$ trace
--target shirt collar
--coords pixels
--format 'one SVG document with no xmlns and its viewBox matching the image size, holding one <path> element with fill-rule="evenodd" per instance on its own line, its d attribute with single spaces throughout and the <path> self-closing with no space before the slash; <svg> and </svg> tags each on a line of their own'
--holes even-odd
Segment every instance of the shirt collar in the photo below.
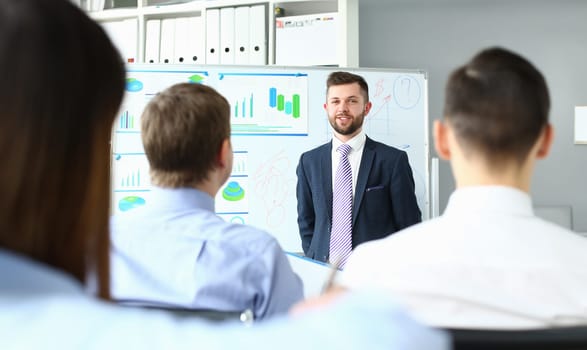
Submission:
<svg viewBox="0 0 587 350">
<path fill-rule="evenodd" d="M 359 133 L 345 143 L 350 146 L 352 148 L 351 152 L 355 152 L 361 149 L 364 145 L 366 141 L 366 135 L 365 133 L 362 129 Z M 339 140 L 335 135 L 332 140 L 332 143 L 333 151 L 337 151 L 336 150 L 343 142 Z"/>
<path fill-rule="evenodd" d="M 151 192 L 150 199 L 150 208 L 159 208 L 176 210 L 181 209 L 197 207 L 211 211 L 215 210 L 214 198 L 209 195 L 209 194 L 194 188 L 168 188 L 156 187 L 154 186 Z"/>
<path fill-rule="evenodd" d="M 506 186 L 490 185 L 492 186 L 476 186 L 466 187 L 458 189 L 451 194 L 445 213 L 450 214 L 462 215 L 462 212 L 471 211 L 498 212 L 529 216 L 533 216 L 532 202 L 529 194 L 518 189 Z"/>
</svg>

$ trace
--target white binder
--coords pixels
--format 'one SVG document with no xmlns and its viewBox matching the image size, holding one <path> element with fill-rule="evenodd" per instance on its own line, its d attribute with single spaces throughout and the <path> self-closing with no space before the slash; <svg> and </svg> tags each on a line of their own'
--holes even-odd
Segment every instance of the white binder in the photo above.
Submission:
<svg viewBox="0 0 587 350">
<path fill-rule="evenodd" d="M 159 63 L 160 40 L 161 28 L 161 19 L 150 19 L 146 21 L 145 46 L 145 63 Z"/>
<path fill-rule="evenodd" d="M 189 55 L 188 48 L 188 40 L 189 26 L 189 22 L 187 17 L 180 17 L 175 19 L 175 29 L 174 52 L 174 63 L 178 64 L 185 63 L 189 63 L 188 56 Z"/>
<path fill-rule="evenodd" d="M 220 50 L 221 48 L 220 57 L 220 64 L 234 64 L 235 52 L 234 54 L 235 31 L 235 9 L 231 7 L 220 8 Z"/>
<path fill-rule="evenodd" d="M 160 57 L 160 63 L 174 63 L 175 32 L 175 19 L 171 18 L 166 18 L 161 20 Z"/>
<path fill-rule="evenodd" d="M 220 63 L 219 45 L 220 43 L 220 9 L 209 9 L 205 11 L 206 15 L 206 64 L 216 64 Z"/>
<path fill-rule="evenodd" d="M 193 64 L 205 64 L 205 39 L 203 23 L 203 19 L 200 15 L 195 17 L 188 17 L 188 42 L 187 46 L 188 50 L 187 58 L 187 62 Z"/>
<path fill-rule="evenodd" d="M 127 19 L 120 21 L 110 21 L 102 23 L 103 27 L 122 57 L 125 63 L 137 63 L 138 43 L 138 23 L 137 19 Z"/>
<path fill-rule="evenodd" d="M 267 63 L 267 42 L 266 19 L 266 14 L 265 5 L 256 5 L 250 7 L 250 14 L 249 18 L 250 26 L 250 43 L 249 50 L 250 64 L 263 65 Z"/>
<path fill-rule="evenodd" d="M 122 34 L 124 39 L 123 48 L 123 53 L 125 61 L 129 63 L 138 63 L 138 19 L 134 18 L 123 20 L 123 27 Z"/>
<path fill-rule="evenodd" d="M 235 43 L 234 47 L 235 51 L 235 56 L 234 63 L 237 64 L 245 65 L 249 64 L 250 60 L 249 49 L 250 51 L 249 39 L 250 35 L 249 31 L 250 25 L 249 18 L 250 10 L 248 6 L 242 6 L 235 9 Z"/>
</svg>

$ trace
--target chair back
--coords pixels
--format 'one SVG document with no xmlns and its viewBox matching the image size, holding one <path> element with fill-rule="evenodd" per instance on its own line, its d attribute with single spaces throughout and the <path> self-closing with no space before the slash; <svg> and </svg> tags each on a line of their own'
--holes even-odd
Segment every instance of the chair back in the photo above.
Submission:
<svg viewBox="0 0 587 350">
<path fill-rule="evenodd" d="M 587 349 L 587 326 L 577 326 L 575 327 L 568 327 L 541 329 L 523 330 L 485 330 L 463 329 L 446 329 L 452 336 L 454 350 L 477 350 L 494 349 L 521 350 L 530 349 L 553 350 L 583 350 Z"/>
<path fill-rule="evenodd" d="M 222 322 L 237 321 L 246 325 L 251 325 L 254 321 L 254 315 L 251 309 L 239 310 L 226 310 L 204 309 L 194 309 L 169 305 L 150 303 L 131 300 L 118 300 L 117 304 L 127 307 L 139 307 L 144 309 L 161 310 L 171 314 L 175 317 L 186 318 L 190 318 L 194 317 L 213 322 Z"/>
</svg>

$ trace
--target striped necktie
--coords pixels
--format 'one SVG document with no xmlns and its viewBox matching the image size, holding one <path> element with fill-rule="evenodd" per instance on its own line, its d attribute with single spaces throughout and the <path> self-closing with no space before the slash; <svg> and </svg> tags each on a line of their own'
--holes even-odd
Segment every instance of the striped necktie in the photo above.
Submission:
<svg viewBox="0 0 587 350">
<path fill-rule="evenodd" d="M 352 203 L 353 199 L 352 174 L 350 163 L 348 159 L 348 155 L 352 148 L 346 144 L 342 144 L 336 149 L 340 154 L 340 161 L 335 176 L 335 180 L 333 188 L 333 199 L 332 222 L 330 240 L 330 256 L 329 260 L 332 264 L 336 264 L 339 268 L 343 268 L 352 250 Z"/>
</svg>

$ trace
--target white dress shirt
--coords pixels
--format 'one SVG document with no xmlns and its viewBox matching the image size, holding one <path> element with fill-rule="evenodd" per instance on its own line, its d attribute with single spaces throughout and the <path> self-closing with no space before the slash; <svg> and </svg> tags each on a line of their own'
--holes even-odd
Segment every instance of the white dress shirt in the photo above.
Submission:
<svg viewBox="0 0 587 350">
<path fill-rule="evenodd" d="M 0 249 L 0 343 L 2 349 L 198 349 L 214 350 L 219 349 L 248 349 L 261 350 L 268 349 L 296 350 L 304 346 L 319 349 L 349 350 L 354 349 L 449 350 L 449 340 L 445 333 L 426 328 L 409 317 L 385 295 L 371 291 L 365 291 L 348 295 L 326 310 L 319 310 L 292 318 L 279 317 L 270 321 L 257 323 L 252 327 L 244 327 L 240 324 L 209 324 L 197 318 L 174 318 L 160 311 L 127 308 L 101 302 L 84 294 L 82 286 L 68 275 L 18 255 Z"/>
<path fill-rule="evenodd" d="M 430 325 L 444 327 L 502 329 L 536 328 L 563 325 L 587 324 L 587 239 L 533 215 L 531 200 L 527 193 L 508 187 L 484 186 L 459 189 L 452 194 L 445 212 L 441 217 L 411 227 L 382 240 L 365 243 L 357 248 L 351 256 L 338 282 L 350 288 L 369 286 L 384 287 L 409 308 L 418 319 Z"/>
<path fill-rule="evenodd" d="M 351 147 L 351 150 L 348 155 L 348 159 L 351 166 L 352 175 L 353 199 L 354 197 L 360 164 L 366 139 L 366 135 L 362 129 L 361 132 L 345 143 Z M 335 177 L 340 161 L 340 154 L 337 149 L 343 142 L 333 136 L 332 141 L 332 178 L 333 190 L 334 192 Z"/>
</svg>

